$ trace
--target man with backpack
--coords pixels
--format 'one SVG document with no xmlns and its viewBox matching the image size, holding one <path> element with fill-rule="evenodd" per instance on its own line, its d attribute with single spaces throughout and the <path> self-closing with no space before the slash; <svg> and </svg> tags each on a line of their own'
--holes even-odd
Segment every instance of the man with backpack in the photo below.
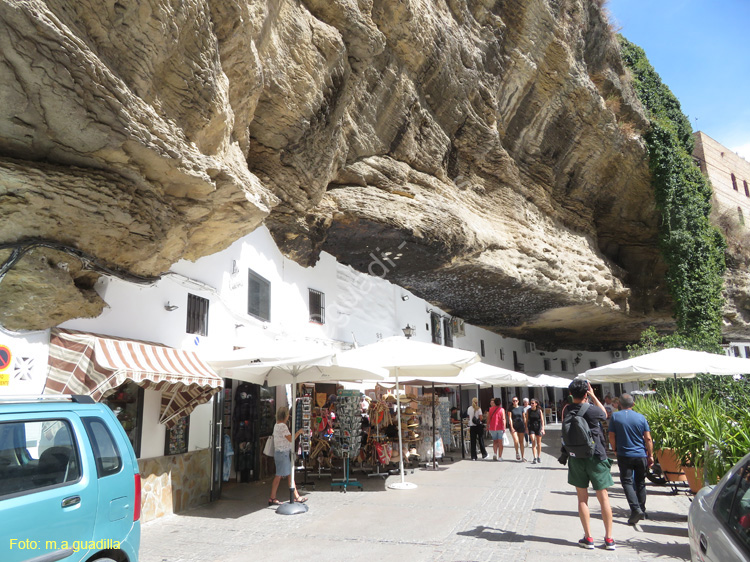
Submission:
<svg viewBox="0 0 750 562">
<path fill-rule="evenodd" d="M 610 471 L 611 463 L 607 456 L 605 437 L 600 424 L 606 419 L 606 413 L 601 403 L 595 395 L 588 381 L 584 379 L 576 379 L 568 386 L 573 402 L 565 408 L 562 432 L 563 446 L 569 455 L 568 464 L 568 483 L 576 487 L 579 515 L 584 531 L 584 538 L 578 542 L 583 548 L 594 549 L 594 543 L 591 533 L 589 507 L 588 509 L 589 482 L 594 489 L 600 506 L 605 530 L 604 546 L 608 550 L 615 550 L 615 543 L 612 537 L 613 521 L 607 488 L 614 484 Z"/>
</svg>

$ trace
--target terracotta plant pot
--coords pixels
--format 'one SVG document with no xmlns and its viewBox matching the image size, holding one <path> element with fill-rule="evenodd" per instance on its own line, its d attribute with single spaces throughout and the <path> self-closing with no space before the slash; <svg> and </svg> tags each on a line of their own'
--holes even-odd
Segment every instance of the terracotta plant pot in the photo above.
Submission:
<svg viewBox="0 0 750 562">
<path fill-rule="evenodd" d="M 691 492 L 696 493 L 702 488 L 704 484 L 703 479 L 703 472 L 701 467 L 684 467 L 683 470 L 687 479 Z"/>
<path fill-rule="evenodd" d="M 662 449 L 655 452 L 656 459 L 660 466 L 665 477 L 669 481 L 686 481 L 687 478 L 676 454 L 673 449 Z"/>
</svg>

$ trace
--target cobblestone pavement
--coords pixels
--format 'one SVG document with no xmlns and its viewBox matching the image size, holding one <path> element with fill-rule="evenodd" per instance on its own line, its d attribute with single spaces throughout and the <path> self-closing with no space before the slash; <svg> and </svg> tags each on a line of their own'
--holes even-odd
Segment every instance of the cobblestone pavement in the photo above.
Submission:
<svg viewBox="0 0 750 562">
<path fill-rule="evenodd" d="M 458 460 L 441 465 L 437 471 L 420 469 L 406 475 L 406 480 L 417 484 L 417 489 L 399 490 L 387 489 L 386 484 L 400 480 L 399 476 L 369 478 L 358 471 L 352 475 L 362 482 L 365 490 L 331 491 L 329 478 L 311 478 L 315 485 L 302 492 L 308 496 L 308 513 L 282 517 L 266 504 L 271 482 L 226 485 L 220 501 L 142 525 L 141 562 L 243 562 L 257 558 L 268 561 L 287 560 L 296 555 L 308 560 L 352 561 L 397 560 L 441 562 L 488 561 L 507 556 L 516 562 L 548 560 L 552 557 L 602 561 L 688 560 L 687 513 L 690 500 L 686 493 L 671 494 L 669 488 L 648 485 L 647 507 L 651 517 L 634 528 L 626 524 L 629 510 L 619 483 L 618 465 L 612 465 L 616 485 L 609 490 L 615 518 L 614 529 L 617 551 L 603 550 L 603 529 L 595 496 L 591 496 L 592 528 L 597 547 L 593 550 L 581 549 L 576 543 L 583 535 L 577 513 L 575 489 L 567 484 L 567 469 L 558 463 L 559 425 L 548 428 L 540 465 L 516 461 L 512 447 L 505 449 L 503 462 Z"/>
</svg>

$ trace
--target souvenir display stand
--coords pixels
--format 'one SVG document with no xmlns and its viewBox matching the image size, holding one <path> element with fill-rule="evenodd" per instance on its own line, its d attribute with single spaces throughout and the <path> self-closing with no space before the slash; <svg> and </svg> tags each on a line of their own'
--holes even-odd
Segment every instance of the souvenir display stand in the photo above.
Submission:
<svg viewBox="0 0 750 562">
<path fill-rule="evenodd" d="M 308 463 L 312 470 L 309 474 L 310 477 L 331 477 L 333 454 L 332 449 L 334 416 L 331 410 L 333 400 L 329 400 L 325 393 L 313 393 L 315 401 L 312 411 L 312 433 Z"/>
<path fill-rule="evenodd" d="M 348 487 L 354 486 L 363 489 L 362 484 L 358 481 L 350 478 L 350 459 L 355 458 L 360 454 L 362 418 L 360 408 L 360 394 L 358 390 L 349 390 L 339 389 L 337 393 L 336 408 L 336 421 L 334 430 L 333 451 L 334 455 L 343 459 L 344 479 L 332 480 L 331 487 L 341 486 L 341 492 L 346 492 Z"/>
<path fill-rule="evenodd" d="M 295 429 L 302 429 L 303 431 L 300 436 L 299 447 L 299 455 L 302 459 L 303 465 L 304 481 L 300 483 L 300 486 L 314 486 L 314 483 L 308 480 L 308 464 L 310 456 L 312 436 L 311 432 L 312 414 L 312 396 L 314 389 L 314 385 L 308 384 L 301 385 L 300 396 L 297 400 L 296 406 L 297 410 L 296 422 L 298 427 Z"/>
<path fill-rule="evenodd" d="M 391 439 L 384 433 L 384 429 L 392 424 L 391 419 L 390 408 L 385 400 L 380 399 L 371 401 L 368 411 L 370 425 L 366 447 L 368 456 L 375 468 L 368 476 L 371 477 L 385 477 L 389 476 L 389 471 L 381 472 L 381 466 L 387 466 L 390 462 L 392 448 Z"/>
</svg>

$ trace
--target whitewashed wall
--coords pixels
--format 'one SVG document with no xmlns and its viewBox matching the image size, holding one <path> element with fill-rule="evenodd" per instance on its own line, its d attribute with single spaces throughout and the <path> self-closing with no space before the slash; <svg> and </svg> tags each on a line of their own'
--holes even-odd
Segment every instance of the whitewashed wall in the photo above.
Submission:
<svg viewBox="0 0 750 562">
<path fill-rule="evenodd" d="M 159 343 L 185 350 L 197 351 L 204 357 L 218 357 L 237 347 L 258 348 L 270 339 L 284 341 L 313 340 L 337 347 L 368 344 L 389 336 L 402 335 L 402 328 L 408 324 L 416 329 L 414 339 L 431 342 L 429 310 L 441 311 L 405 290 L 384 280 L 385 269 L 397 266 L 397 262 L 373 257 L 369 275 L 359 273 L 324 253 L 315 267 L 305 268 L 283 257 L 266 228 L 262 227 L 222 251 L 193 262 L 181 260 L 160 281 L 147 285 L 138 285 L 111 278 L 101 278 L 95 288 L 109 306 L 98 318 L 70 320 L 60 327 Z M 588 368 L 592 359 L 600 365 L 613 361 L 610 353 L 582 353 L 578 365 L 573 364 L 578 353 L 569 349 L 543 355 L 536 351 L 527 352 L 523 341 L 500 336 L 482 328 L 466 325 L 466 337 L 454 337 L 454 347 L 480 352 L 484 340 L 486 363 L 514 369 L 513 354 L 514 350 L 528 375 L 544 372 L 544 357 L 556 357 L 547 373 L 571 378 Z M 0 393 L 41 393 L 46 375 L 48 332 L 11 334 L 0 331 L 0 345 L 8 345 L 16 358 L 33 358 L 28 376 L 22 379 L 12 374 L 8 386 L 0 386 Z M 163 455 L 164 427 L 158 424 L 159 395 L 146 390 L 141 458 Z M 247 314 L 248 268 L 265 278 L 271 283 L 271 320 L 265 323 Z M 186 333 L 187 298 L 190 293 L 209 299 L 209 329 L 206 337 Z M 212 417 L 211 403 L 196 409 L 191 418 L 189 450 L 209 447 L 208 426 Z M 322 325 L 309 322 L 308 288 L 325 294 L 326 323 Z M 567 359 L 568 371 L 560 371 L 560 359 Z M 171 312 L 164 309 L 167 303 L 179 307 Z M 20 363 L 7 366 L 15 373 Z"/>
</svg>

